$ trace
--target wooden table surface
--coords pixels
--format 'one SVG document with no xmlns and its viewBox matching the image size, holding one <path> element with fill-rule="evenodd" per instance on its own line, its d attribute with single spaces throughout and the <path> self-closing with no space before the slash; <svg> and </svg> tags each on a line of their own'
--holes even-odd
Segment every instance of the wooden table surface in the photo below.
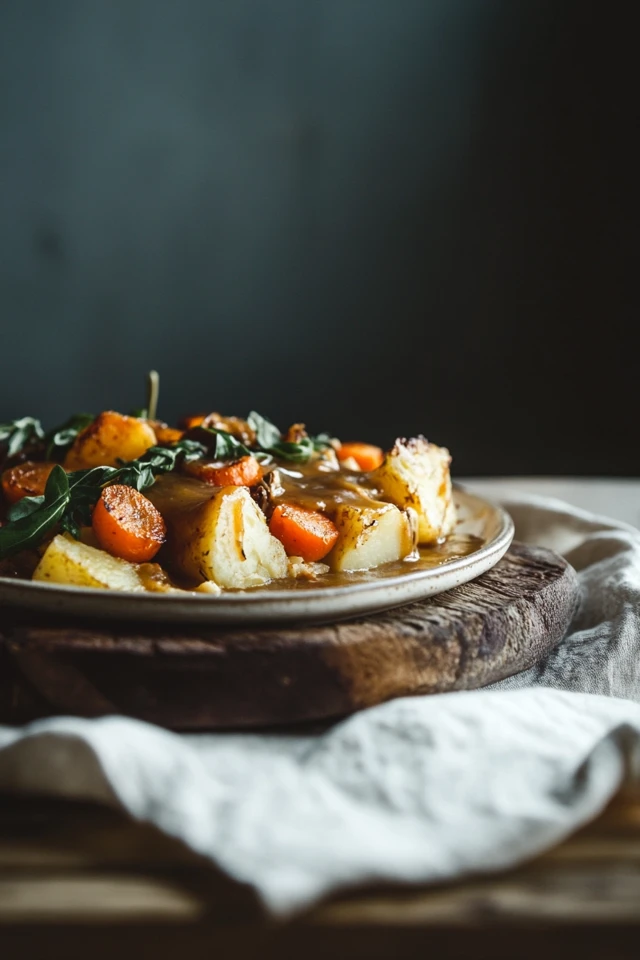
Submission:
<svg viewBox="0 0 640 960">
<path fill-rule="evenodd" d="M 512 960 L 532 958 L 636 958 L 640 953 L 640 787 L 628 786 L 596 821 L 538 859 L 511 871 L 442 887 L 369 890 L 338 898 L 291 922 L 266 921 L 250 892 L 227 881 L 209 863 L 147 825 L 135 823 L 119 813 L 93 806 L 7 796 L 0 797 L 0 959 L 76 958 L 177 957 L 294 957 L 398 958 L 420 956 Z M 640 521 L 640 481 L 604 482 L 529 480 L 490 482 L 484 480 L 467 484 L 480 492 L 516 493 L 523 489 L 553 494 L 635 524 Z"/>
</svg>

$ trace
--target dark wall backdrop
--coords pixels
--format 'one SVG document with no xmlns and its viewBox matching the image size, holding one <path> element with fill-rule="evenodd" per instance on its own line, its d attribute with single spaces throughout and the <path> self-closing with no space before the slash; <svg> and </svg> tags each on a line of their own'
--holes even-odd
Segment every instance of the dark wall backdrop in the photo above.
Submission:
<svg viewBox="0 0 640 960">
<path fill-rule="evenodd" d="M 637 359 L 628 341 L 638 319 L 636 184 L 638 117 L 633 4 L 521 0 L 5 0 L 0 5 L 0 287 L 1 349 L 0 420 L 32 413 L 51 425 L 76 409 L 129 408 L 142 404 L 146 369 L 157 367 L 162 377 L 161 413 L 167 417 L 210 408 L 245 414 L 252 406 L 283 424 L 302 417 L 312 428 L 384 443 L 419 430 L 453 449 L 456 474 L 512 473 L 640 474 Z"/>
</svg>

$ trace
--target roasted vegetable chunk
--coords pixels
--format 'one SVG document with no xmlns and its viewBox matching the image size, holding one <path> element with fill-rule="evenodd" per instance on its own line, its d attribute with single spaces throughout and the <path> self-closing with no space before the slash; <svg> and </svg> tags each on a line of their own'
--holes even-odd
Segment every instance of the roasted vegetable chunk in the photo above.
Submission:
<svg viewBox="0 0 640 960">
<path fill-rule="evenodd" d="M 1 480 L 2 491 L 8 503 L 15 503 L 25 497 L 43 496 L 47 480 L 55 464 L 47 461 L 36 462 L 32 461 L 25 461 L 4 471 Z"/>
<path fill-rule="evenodd" d="M 33 574 L 33 580 L 105 589 L 133 591 L 142 591 L 144 587 L 135 565 L 110 555 L 103 550 L 90 546 L 67 535 L 57 535 L 48 546 Z"/>
<path fill-rule="evenodd" d="M 403 511 L 391 503 L 383 503 L 361 506 L 346 503 L 339 505 L 334 515 L 334 522 L 338 531 L 338 541 L 326 559 L 332 571 L 353 571 L 370 569 L 384 563 L 399 560 L 411 554 L 416 547 L 417 521 L 413 510 Z"/>
<path fill-rule="evenodd" d="M 148 562 L 154 557 L 164 542 L 166 529 L 162 516 L 155 506 L 140 492 L 129 486 L 118 484 L 113 484 L 104 488 L 100 497 L 93 511 L 92 520 L 93 531 L 100 546 L 114 556 L 136 563 Z"/>
<path fill-rule="evenodd" d="M 96 466 L 116 466 L 121 461 L 135 460 L 143 455 L 148 449 L 156 444 L 157 439 L 154 431 L 147 421 L 134 417 L 127 416 L 111 411 L 104 411 L 78 435 L 65 457 L 64 468 L 69 471 L 81 470 Z"/>
<path fill-rule="evenodd" d="M 309 434 L 303 422 L 293 422 L 285 432 L 253 409 L 245 419 L 213 412 L 185 418 L 179 429 L 158 418 L 158 373 L 149 371 L 146 405 L 129 417 L 109 409 L 96 416 L 80 412 L 50 431 L 30 416 L 0 424 L 0 559 L 8 575 L 50 580 L 119 589 L 144 589 L 164 593 L 196 590 L 205 593 L 262 586 L 275 578 L 316 579 L 337 572 L 368 570 L 403 559 L 418 559 L 417 545 L 438 543 L 454 530 L 456 514 L 449 471 L 450 453 L 421 437 L 397 440 L 391 451 L 357 440 L 343 443 L 329 433 Z"/>
<path fill-rule="evenodd" d="M 456 520 L 449 469 L 451 458 L 448 450 L 430 443 L 422 436 L 408 440 L 398 439 L 379 468 L 371 472 L 370 478 L 381 490 L 385 498 L 401 508 L 412 508 L 418 516 L 418 540 L 420 544 L 430 544 L 453 531 Z"/>
<path fill-rule="evenodd" d="M 271 516 L 269 527 L 270 531 L 284 546 L 288 556 L 299 556 L 306 562 L 316 562 L 321 560 L 329 553 L 339 536 L 338 531 L 332 520 L 322 513 L 292 504 L 281 504 L 276 507 Z"/>
<path fill-rule="evenodd" d="M 286 577 L 288 570 L 287 555 L 281 543 L 270 534 L 265 517 L 251 497 L 247 488 L 242 486 L 229 486 L 213 489 L 200 481 L 169 475 L 160 479 L 147 494 L 166 520 L 168 531 L 166 553 L 167 560 L 179 574 L 194 581 L 211 580 L 225 588 L 245 588 L 262 585 L 272 579 Z"/>
</svg>

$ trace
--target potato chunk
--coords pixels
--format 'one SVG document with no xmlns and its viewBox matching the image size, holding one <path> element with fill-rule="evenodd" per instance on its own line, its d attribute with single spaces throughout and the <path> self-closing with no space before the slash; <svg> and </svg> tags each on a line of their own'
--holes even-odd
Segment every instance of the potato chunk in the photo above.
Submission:
<svg viewBox="0 0 640 960">
<path fill-rule="evenodd" d="M 449 469 L 451 458 L 448 450 L 430 443 L 422 436 L 408 440 L 398 439 L 380 466 L 370 474 L 371 479 L 381 490 L 387 499 L 401 508 L 409 507 L 416 511 L 418 518 L 418 539 L 420 544 L 429 544 L 452 532 L 456 519 Z"/>
<path fill-rule="evenodd" d="M 136 565 L 112 556 L 104 551 L 77 540 L 68 535 L 57 535 L 48 546 L 33 574 L 32 580 L 97 588 L 140 592 L 144 589 Z"/>
<path fill-rule="evenodd" d="M 156 444 L 156 434 L 148 422 L 135 417 L 125 416 L 113 411 L 104 411 L 92 423 L 79 433 L 64 460 L 64 468 L 69 471 L 86 469 L 96 466 L 118 466 L 118 460 L 133 460 L 142 456 L 148 449 Z"/>
<path fill-rule="evenodd" d="M 176 572 L 193 580 L 212 581 L 225 588 L 245 588 L 263 585 L 270 580 L 288 576 L 288 558 L 281 543 L 270 534 L 264 515 L 252 499 L 246 487 L 230 486 L 215 488 L 189 478 L 168 475 L 159 479 L 146 493 L 162 513 L 168 528 L 167 554 Z"/>
<path fill-rule="evenodd" d="M 387 562 L 399 560 L 409 555 L 416 548 L 417 522 L 413 510 L 403 511 L 391 503 L 373 503 L 370 507 L 344 503 L 338 506 L 333 519 L 339 531 L 338 541 L 326 559 L 332 571 L 352 571 L 369 569 Z"/>
</svg>

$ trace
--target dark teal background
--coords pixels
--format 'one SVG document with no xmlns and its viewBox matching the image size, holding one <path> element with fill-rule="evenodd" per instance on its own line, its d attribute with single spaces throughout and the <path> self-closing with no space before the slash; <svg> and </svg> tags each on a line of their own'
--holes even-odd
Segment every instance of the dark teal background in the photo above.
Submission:
<svg viewBox="0 0 640 960">
<path fill-rule="evenodd" d="M 628 340 L 638 319 L 636 199 L 638 114 L 635 40 L 629 19 L 634 4 L 517 0 L 3 0 L 0 7 L 0 291 L 1 344 L 0 420 L 29 413 L 51 424 L 77 409 L 128 408 L 142 404 L 146 369 L 156 367 L 162 375 L 161 413 L 167 417 L 210 408 L 242 414 L 254 407 L 281 423 L 302 418 L 313 428 L 389 444 L 396 433 L 422 432 L 453 449 L 455 473 L 639 474 L 637 357 Z"/>
</svg>

